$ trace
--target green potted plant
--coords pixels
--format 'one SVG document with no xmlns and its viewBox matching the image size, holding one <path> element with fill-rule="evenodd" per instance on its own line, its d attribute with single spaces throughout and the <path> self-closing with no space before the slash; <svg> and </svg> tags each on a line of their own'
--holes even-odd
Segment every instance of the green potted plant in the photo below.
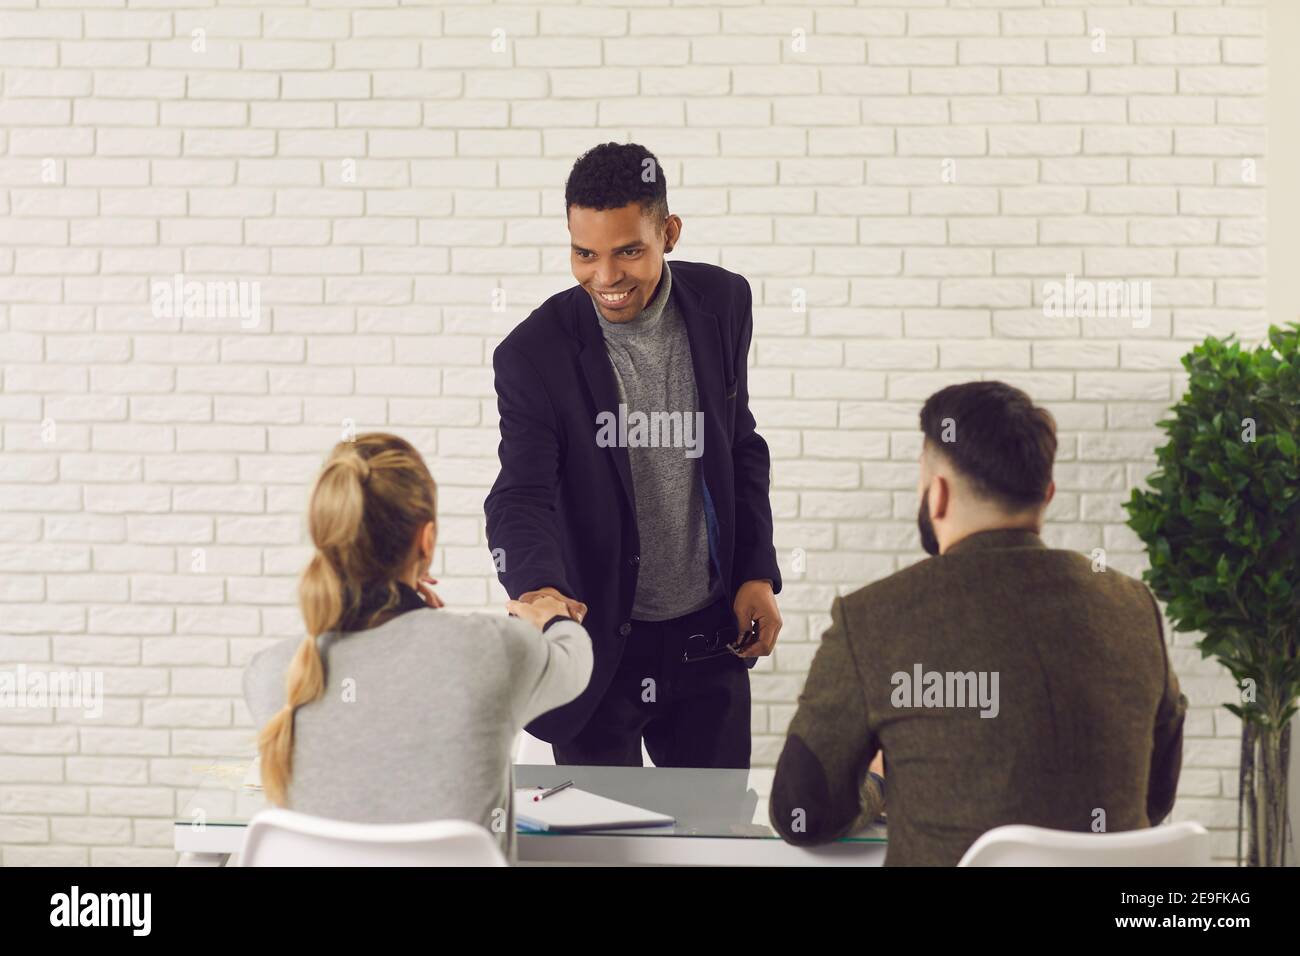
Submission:
<svg viewBox="0 0 1300 956">
<path fill-rule="evenodd" d="M 1267 343 L 1249 350 L 1233 339 L 1208 338 L 1181 359 L 1189 375 L 1187 391 L 1160 425 L 1169 439 L 1156 453 L 1158 468 L 1126 504 L 1129 525 L 1145 544 L 1150 566 L 1144 577 L 1165 606 L 1175 630 L 1202 633 L 1197 645 L 1204 657 L 1212 656 L 1231 672 L 1241 692 L 1239 701 L 1224 705 L 1242 720 L 1237 862 L 1241 861 L 1242 809 L 1249 837 L 1247 865 L 1285 866 L 1290 727 L 1300 693 L 1300 358 L 1300 326 L 1270 327 Z"/>
</svg>

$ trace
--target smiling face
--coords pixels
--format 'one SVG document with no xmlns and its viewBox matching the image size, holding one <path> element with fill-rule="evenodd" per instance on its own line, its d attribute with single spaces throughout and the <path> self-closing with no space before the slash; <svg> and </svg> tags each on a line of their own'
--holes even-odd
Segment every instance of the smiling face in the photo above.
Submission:
<svg viewBox="0 0 1300 956">
<path fill-rule="evenodd" d="M 659 230 L 651 216 L 644 215 L 640 203 L 632 202 L 619 208 L 598 210 L 574 205 L 569 209 L 568 225 L 571 236 L 571 266 L 574 277 L 590 296 L 605 320 L 616 323 L 630 321 L 649 303 L 655 292 L 662 274 L 664 254 L 671 251 L 681 232 L 681 219 L 669 214 Z"/>
</svg>

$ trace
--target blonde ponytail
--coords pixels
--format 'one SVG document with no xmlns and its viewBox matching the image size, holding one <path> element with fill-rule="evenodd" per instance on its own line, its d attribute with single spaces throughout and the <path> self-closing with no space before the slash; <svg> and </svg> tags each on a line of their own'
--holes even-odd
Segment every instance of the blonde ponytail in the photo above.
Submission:
<svg viewBox="0 0 1300 956">
<path fill-rule="evenodd" d="M 375 625 L 397 606 L 399 598 L 396 582 L 415 532 L 436 517 L 436 487 L 419 453 L 402 438 L 382 433 L 369 433 L 336 445 L 318 477 L 309 502 L 308 527 L 317 549 L 299 579 L 299 604 L 307 634 L 295 653 L 286 676 L 286 703 L 257 735 L 263 788 L 271 804 L 285 806 L 292 770 L 294 722 L 297 709 L 318 699 L 324 693 L 325 673 L 316 638 L 330 629 L 355 630 Z M 383 587 L 386 600 L 363 620 L 357 619 L 364 593 Z"/>
<path fill-rule="evenodd" d="M 262 785 L 270 803 L 280 806 L 286 806 L 288 783 L 292 770 L 293 725 L 296 708 L 318 698 L 324 691 L 324 672 L 315 636 L 307 635 L 299 646 L 289 667 L 287 678 L 288 702 L 261 730 L 258 740 Z"/>
</svg>

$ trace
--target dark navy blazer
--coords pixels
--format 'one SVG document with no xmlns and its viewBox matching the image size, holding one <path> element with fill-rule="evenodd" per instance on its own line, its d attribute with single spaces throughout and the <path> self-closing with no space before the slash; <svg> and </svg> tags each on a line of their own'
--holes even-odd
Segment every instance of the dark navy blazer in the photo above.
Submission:
<svg viewBox="0 0 1300 956">
<path fill-rule="evenodd" d="M 537 718 L 526 729 L 544 741 L 565 741 L 581 731 L 604 693 L 621 659 L 635 593 L 640 551 L 628 449 L 597 445 L 597 413 L 607 410 L 617 418 L 619 395 L 593 302 L 581 285 L 553 295 L 512 331 L 493 352 L 493 364 L 500 417 L 500 472 L 485 502 L 488 544 L 497 562 L 498 577 L 511 597 L 548 586 L 589 605 L 584 623 L 594 643 L 594 672 L 586 691 L 574 701 Z M 752 335 L 752 294 L 745 278 L 710 264 L 672 261 L 672 296 L 688 328 L 700 410 L 704 417 L 702 468 L 711 557 L 732 602 L 741 583 L 769 578 L 778 594 L 782 584 L 773 544 L 769 490 L 770 456 L 748 407 L 747 355 Z"/>
</svg>

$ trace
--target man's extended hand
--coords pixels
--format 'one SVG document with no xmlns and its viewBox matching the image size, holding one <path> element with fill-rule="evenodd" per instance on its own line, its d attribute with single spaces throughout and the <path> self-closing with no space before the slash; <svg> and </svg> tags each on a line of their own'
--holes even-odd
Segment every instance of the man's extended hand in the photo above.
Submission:
<svg viewBox="0 0 1300 956">
<path fill-rule="evenodd" d="M 770 579 L 749 580 L 740 586 L 735 599 L 734 610 L 742 636 L 751 629 L 751 622 L 757 622 L 759 627 L 758 640 L 736 655 L 745 658 L 771 655 L 783 622 L 776 603 Z"/>
<path fill-rule="evenodd" d="M 576 622 L 581 623 L 586 614 L 588 609 L 586 604 L 564 595 L 551 586 L 527 592 L 521 595 L 518 600 L 525 603 L 530 603 L 538 597 L 544 595 L 557 599 L 565 604 L 569 614 Z"/>
</svg>

